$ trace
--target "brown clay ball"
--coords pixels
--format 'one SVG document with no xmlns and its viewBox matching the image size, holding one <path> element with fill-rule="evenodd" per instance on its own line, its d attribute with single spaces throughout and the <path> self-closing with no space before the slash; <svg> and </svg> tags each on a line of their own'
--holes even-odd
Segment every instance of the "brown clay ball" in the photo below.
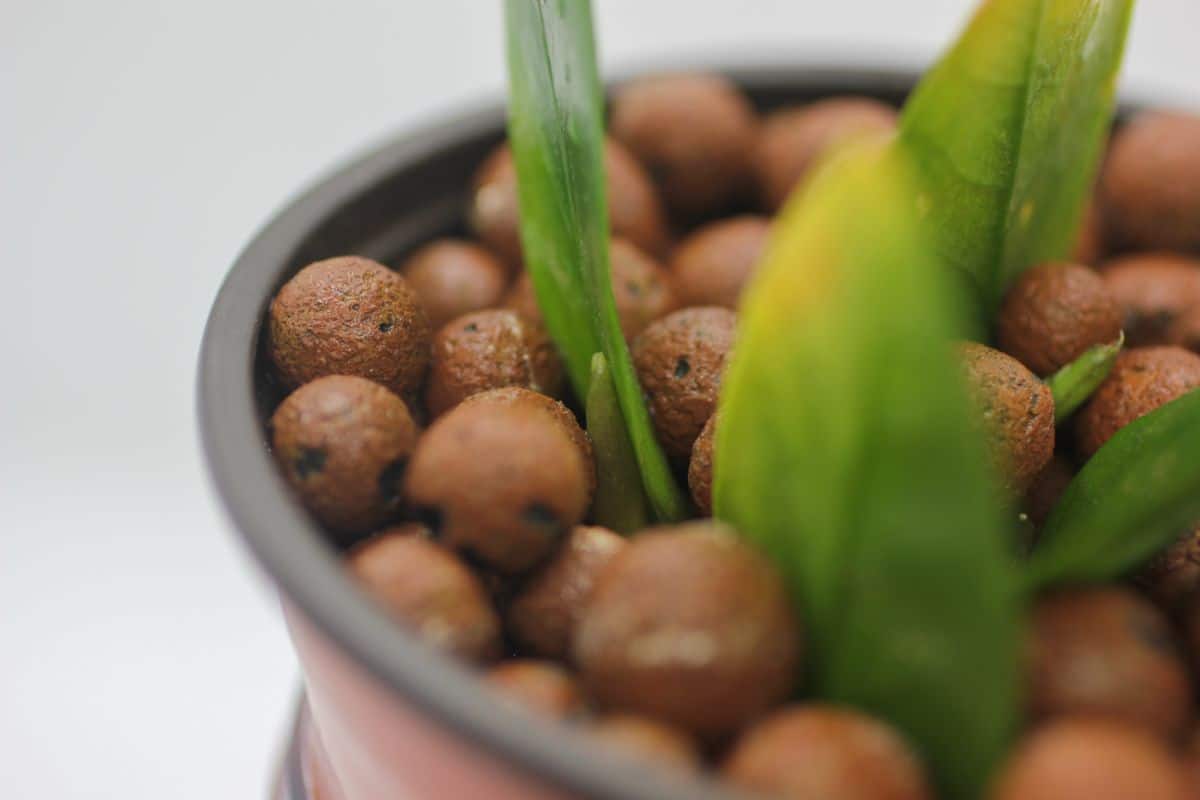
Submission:
<svg viewBox="0 0 1200 800">
<path fill-rule="evenodd" d="M 487 309 L 456 318 L 441 328 L 433 339 L 431 368 L 425 394 L 426 407 L 432 416 L 441 415 L 468 397 L 486 390 L 511 386 L 524 387 L 540 393 L 554 395 L 561 391 L 564 377 L 563 364 L 552 342 L 542 327 L 509 309 Z"/>
<path fill-rule="evenodd" d="M 1076 470 L 1069 460 L 1057 453 L 1038 474 L 1026 492 L 1023 507 L 1030 519 L 1037 528 L 1042 528 L 1076 474 Z"/>
<path fill-rule="evenodd" d="M 679 305 L 675 285 L 669 273 L 641 250 L 627 240 L 615 237 L 610 244 L 611 282 L 620 325 L 625 339 L 630 342 L 648 325 L 673 310 Z M 506 296 L 502 304 L 539 323 L 543 319 L 532 282 L 527 272 L 521 272 Z"/>
<path fill-rule="evenodd" d="M 1050 460 L 1054 452 L 1055 438 L 1054 402 L 1050 389 L 1022 364 L 1010 356 L 980 344 L 966 342 L 960 345 L 959 354 L 966 369 L 969 385 L 984 426 L 991 455 L 1008 490 L 1016 494 L 1023 493 Z"/>
<path fill-rule="evenodd" d="M 1102 719 L 1077 718 L 1058 721 L 1037 730 L 1022 742 L 1001 773 L 989 800 L 1162 800 L 1189 800 L 1191 796 L 1183 767 L 1163 744 L 1139 730 Z"/>
<path fill-rule="evenodd" d="M 1133 347 L 1173 343 L 1172 329 L 1178 320 L 1190 311 L 1200 307 L 1200 260 L 1164 253 L 1152 253 L 1121 258 L 1106 264 L 1102 276 L 1121 309 L 1128 343 Z"/>
<path fill-rule="evenodd" d="M 526 710 L 548 717 L 560 720 L 578 716 L 584 713 L 586 706 L 582 692 L 576 680 L 561 666 L 552 662 L 520 659 L 502 662 L 490 669 L 484 678 L 485 684 L 499 692 L 504 699 Z"/>
<path fill-rule="evenodd" d="M 580 618 L 572 650 L 589 693 L 601 708 L 651 716 L 711 742 L 731 734 L 791 694 L 798 676 L 801 646 L 799 626 L 780 578 L 768 562 L 725 527 L 712 523 L 695 522 L 668 528 L 651 529 L 636 536 L 602 571 Z"/>
<path fill-rule="evenodd" d="M 322 376 L 353 375 L 369 379 L 408 399 L 421 386 L 429 360 L 430 325 L 417 296 L 404 278 L 380 264 L 365 258 L 349 256 L 315 262 L 301 270 L 281 288 L 270 305 L 268 328 L 268 353 L 285 388 L 293 389 Z"/>
<path fill-rule="evenodd" d="M 1200 353 L 1200 305 L 1196 305 L 1179 315 L 1171 325 L 1167 332 L 1167 343 L 1178 345 L 1196 353 Z"/>
<path fill-rule="evenodd" d="M 711 516 L 713 504 L 712 493 L 714 438 L 717 414 L 714 414 L 708 421 L 694 443 L 688 469 L 688 484 L 693 500 L 704 516 Z"/>
<path fill-rule="evenodd" d="M 656 258 L 664 255 L 669 245 L 669 235 L 661 201 L 651 180 L 637 160 L 621 145 L 606 137 L 604 153 L 610 226 L 614 235 L 625 237 Z M 475 176 L 468 216 L 472 230 L 494 251 L 513 266 L 523 263 L 519 229 L 519 208 L 515 165 L 508 144 L 502 144 L 484 161 Z"/>
<path fill-rule="evenodd" d="M 405 498 L 437 537 L 469 559 L 506 575 L 528 571 L 550 556 L 569 530 L 583 519 L 590 502 L 588 465 L 565 426 L 542 409 L 521 404 L 475 402 L 458 406 L 438 419 L 419 440 L 410 462 L 405 481 Z"/>
<path fill-rule="evenodd" d="M 421 536 L 412 535 L 404 530 L 388 530 L 359 546 L 349 556 L 348 566 L 354 576 L 375 599 L 405 627 L 431 646 L 472 662 L 484 662 L 499 656 L 501 648 L 500 625 L 481 584 L 472 572 L 445 548 Z"/>
<path fill-rule="evenodd" d="M 711 223 L 697 230 L 681 242 L 673 253 L 670 265 L 681 307 L 702 306 L 720 306 L 736 311 L 743 290 L 765 253 L 770 227 L 769 220 L 761 216 L 744 215 Z"/>
<path fill-rule="evenodd" d="M 528 580 L 509 606 L 506 617 L 507 626 L 512 636 L 523 649 L 540 657 L 564 660 L 569 656 L 571 642 L 585 603 L 601 571 L 625 547 L 626 539 L 603 527 L 577 526 L 570 533 L 553 558 Z"/>
<path fill-rule="evenodd" d="M 1016 358 L 1036 374 L 1046 377 L 1076 359 L 1093 346 L 1114 342 L 1121 332 L 1123 320 L 1121 308 L 1101 277 L 1088 267 L 1063 262 L 1041 264 L 1025 272 L 1008 291 L 998 317 L 997 336 L 1000 349 Z"/>
<path fill-rule="evenodd" d="M 1197 525 L 1156 556 L 1137 573 L 1135 580 L 1143 591 L 1168 614 L 1173 615 L 1183 612 L 1191 598 L 1200 588 L 1200 525 Z"/>
<path fill-rule="evenodd" d="M 869 98 L 842 97 L 820 101 L 806 106 L 784 109 L 768 115 L 763 126 L 755 153 L 754 168 L 765 208 L 772 212 L 780 209 L 791 192 L 823 155 L 838 146 L 861 136 L 892 131 L 896 128 L 896 111 L 889 106 Z"/>
<path fill-rule="evenodd" d="M 545 324 L 529 272 L 522 270 L 513 282 L 501 305 L 517 312 L 527 319 L 540 324 Z"/>
<path fill-rule="evenodd" d="M 1075 244 L 1072 252 L 1071 259 L 1075 263 L 1092 266 L 1098 265 L 1104 257 L 1106 252 L 1106 245 L 1104 235 L 1104 223 L 1099 204 L 1093 197 L 1087 202 L 1081 221 Z"/>
<path fill-rule="evenodd" d="M 288 396 L 273 413 L 271 424 L 274 455 L 290 485 L 299 493 L 302 503 L 324 524 L 340 532 L 362 532 L 378 526 L 396 514 L 400 507 L 400 487 L 404 467 L 417 441 L 418 430 L 404 402 L 392 392 L 364 378 L 349 376 L 329 376 L 309 382 Z"/>
<path fill-rule="evenodd" d="M 678 217 L 687 219 L 722 211 L 738 198 L 748 184 L 750 160 L 758 128 L 755 112 L 747 99 L 731 81 L 718 75 L 695 73 L 651 76 L 637 79 L 619 88 L 613 97 L 610 126 L 612 135 L 629 149 L 656 179 L 668 208 Z"/>
<path fill-rule="evenodd" d="M 633 360 L 658 438 L 670 458 L 684 464 L 690 457 L 693 444 L 715 408 L 722 375 L 735 334 L 736 314 L 728 309 L 713 307 L 700 307 L 677 311 L 650 325 L 634 343 L 632 350 Z"/>
<path fill-rule="evenodd" d="M 1180 621 L 1182 632 L 1184 638 L 1190 665 L 1194 674 L 1200 673 L 1200 593 L 1196 593 L 1190 596 L 1182 612 Z"/>
<path fill-rule="evenodd" d="M 582 428 L 573 412 L 559 400 L 523 387 L 511 386 L 479 392 L 464 400 L 463 404 L 482 404 L 494 407 L 498 405 L 529 407 L 544 412 L 560 424 L 576 445 L 585 462 L 585 466 L 588 476 L 588 486 L 589 498 L 596 489 L 595 463 L 592 443 L 589 436 Z"/>
<path fill-rule="evenodd" d="M 601 744 L 631 756 L 668 768 L 691 770 L 700 767 L 701 757 L 696 742 L 684 732 L 652 719 L 625 714 L 612 714 L 595 721 L 588 728 L 589 733 Z"/>
<path fill-rule="evenodd" d="M 652 256 L 658 258 L 665 257 L 671 241 L 661 200 L 654 185 L 645 170 L 626 149 L 614 140 L 606 137 L 604 154 L 608 193 L 610 228 L 614 236 L 624 237 Z"/>
<path fill-rule="evenodd" d="M 934 796 L 919 759 L 902 737 L 890 727 L 857 711 L 829 706 L 794 706 L 777 711 L 748 730 L 737 743 L 722 769 L 725 777 L 740 788 L 778 798 L 836 798 L 840 800 L 931 800 Z"/>
<path fill-rule="evenodd" d="M 1192 800 L 1200 796 L 1200 792 L 1196 792 L 1196 787 L 1200 787 L 1200 727 L 1195 727 L 1186 740 L 1183 756 L 1184 760 L 1184 767 L 1187 772 L 1189 784 L 1193 789 Z"/>
<path fill-rule="evenodd" d="M 1140 115 L 1116 134 L 1102 176 L 1102 192 L 1108 222 L 1117 244 L 1132 249 L 1158 249 L 1200 253 L 1200 117 L 1181 113 L 1154 112 Z"/>
<path fill-rule="evenodd" d="M 1028 693 L 1031 714 L 1038 719 L 1071 715 L 1101 716 L 1169 738 L 1182 732 L 1190 717 L 1192 686 L 1165 616 L 1145 599 L 1125 588 L 1093 588 L 1058 592 L 1037 601 L 1032 620 Z"/>
<path fill-rule="evenodd" d="M 402 264 L 400 271 L 419 298 L 433 329 L 438 329 L 453 319 L 468 313 L 499 305 L 508 287 L 508 271 L 504 264 L 487 250 L 473 243 L 452 239 L 440 239 L 421 247 Z"/>
<path fill-rule="evenodd" d="M 515 166 L 509 145 L 505 142 L 499 145 L 485 158 L 476 171 L 472 181 L 471 195 L 467 211 L 468 224 L 474 234 L 512 268 L 522 263 L 522 244 L 520 238 L 519 202 Z"/>
<path fill-rule="evenodd" d="M 655 261 L 627 240 L 614 237 L 610 250 L 611 279 L 615 303 L 622 332 L 627 341 L 631 341 L 650 324 L 676 308 L 678 304 L 675 289 L 669 273 Z"/>
<path fill-rule="evenodd" d="M 1080 452 L 1089 458 L 1118 431 L 1135 420 L 1200 386 L 1200 356 L 1178 347 L 1148 347 L 1123 351 L 1118 357 L 1112 371 L 1077 417 L 1077 441 Z"/>
</svg>

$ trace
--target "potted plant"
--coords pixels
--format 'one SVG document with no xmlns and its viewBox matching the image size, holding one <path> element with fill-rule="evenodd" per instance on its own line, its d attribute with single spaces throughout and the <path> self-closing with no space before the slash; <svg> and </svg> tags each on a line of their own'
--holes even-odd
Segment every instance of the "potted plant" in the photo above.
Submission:
<svg viewBox="0 0 1200 800">
<path fill-rule="evenodd" d="M 653 76 L 617 88 L 607 137 L 588 5 L 509 0 L 509 142 L 501 148 L 498 111 L 470 117 L 383 148 L 311 191 L 260 234 L 231 273 L 211 316 L 201 363 L 202 427 L 215 478 L 234 519 L 281 588 L 308 689 L 290 797 L 718 797 L 739 789 L 786 797 L 1184 797 L 1192 677 L 1177 639 L 1188 633 L 1197 579 L 1190 556 L 1200 506 L 1200 357 L 1193 352 L 1200 295 L 1198 121 L 1182 115 L 1140 115 L 1116 136 L 1091 209 L 1132 2 L 987 0 L 961 37 L 906 98 L 910 78 L 816 70 Z M 1116 583 L 1136 574 L 1141 593 Z"/>
</svg>

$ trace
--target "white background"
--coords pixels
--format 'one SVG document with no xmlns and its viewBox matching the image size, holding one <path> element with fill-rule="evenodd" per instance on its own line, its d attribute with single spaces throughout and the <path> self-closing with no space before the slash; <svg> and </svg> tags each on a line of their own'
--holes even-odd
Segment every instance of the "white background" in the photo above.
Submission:
<svg viewBox="0 0 1200 800">
<path fill-rule="evenodd" d="M 353 0 L 321 2 L 298 0 L 0 0 L 0 785 L 6 798 L 261 799 L 296 685 L 295 666 L 270 593 L 217 511 L 197 450 L 192 400 L 197 345 L 208 306 L 232 258 L 266 216 L 317 173 L 390 132 L 503 89 L 499 0 Z M 762 59 L 769 55 L 922 65 L 962 22 L 970 0 L 738 0 L 595 0 L 606 66 L 680 55 Z M 1194 0 L 1143 0 L 1130 51 L 1127 80 L 1200 108 L 1200 5 Z"/>
</svg>

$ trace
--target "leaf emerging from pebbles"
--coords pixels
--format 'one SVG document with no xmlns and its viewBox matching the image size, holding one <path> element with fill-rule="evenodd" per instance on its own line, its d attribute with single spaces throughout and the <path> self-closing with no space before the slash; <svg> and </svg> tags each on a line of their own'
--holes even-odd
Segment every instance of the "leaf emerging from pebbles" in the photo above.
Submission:
<svg viewBox="0 0 1200 800">
<path fill-rule="evenodd" d="M 902 115 L 902 137 L 917 159 L 923 178 L 922 205 L 931 216 L 942 256 L 972 282 L 987 321 L 995 311 L 1007 287 L 1025 269 L 1043 261 L 1064 257 L 1070 250 L 1112 116 L 1115 88 L 1134 0 L 985 0 L 961 38 L 920 84 Z"/>
<path fill-rule="evenodd" d="M 1037 588 L 1053 584 L 1108 581 L 1128 573 L 1174 541 L 1200 518 L 1200 391 L 1193 391 L 1122 428 L 1090 459 L 1070 485 L 1048 519 L 1028 568 L 1028 583 Z"/>
<path fill-rule="evenodd" d="M 593 353 L 605 354 L 629 439 L 635 452 L 643 486 L 657 518 L 663 521 L 679 520 L 686 514 L 686 503 L 657 443 L 619 323 L 611 287 L 608 246 L 609 228 L 603 162 L 603 95 L 596 61 L 590 3 L 586 0 L 506 0 L 510 95 L 509 136 L 518 175 L 522 245 L 526 262 L 549 333 L 562 352 L 577 396 L 587 398 Z"/>
<path fill-rule="evenodd" d="M 777 223 L 767 256 L 742 303 L 738 344 L 725 378 L 717 434 L 716 512 L 770 554 L 789 583 L 810 638 L 811 684 L 819 697 L 865 709 L 896 725 L 919 747 L 947 798 L 977 798 L 1013 734 L 1019 716 L 1018 675 L 1021 605 L 1018 576 L 1005 537 L 1003 515 L 979 435 L 969 423 L 969 401 L 949 343 L 962 329 L 947 275 L 919 212 L 914 171 L 903 147 L 891 141 L 861 145 L 828 163 L 791 202 Z"/>
<path fill-rule="evenodd" d="M 1086 402 L 1105 380 L 1115 364 L 1116 360 L 1124 345 L 1125 337 L 1123 331 L 1118 340 L 1112 343 L 1092 347 L 1074 361 L 1064 366 L 1046 380 L 1054 398 L 1056 422 L 1061 423 L 1067 419 Z"/>
<path fill-rule="evenodd" d="M 593 442 L 597 474 L 597 487 L 593 507 L 595 523 L 624 534 L 635 532 L 649 525 L 650 515 L 642 488 L 635 454 L 623 421 L 606 359 L 602 353 L 596 353 L 592 361 L 591 382 L 586 401 L 586 419 L 588 432 Z"/>
</svg>

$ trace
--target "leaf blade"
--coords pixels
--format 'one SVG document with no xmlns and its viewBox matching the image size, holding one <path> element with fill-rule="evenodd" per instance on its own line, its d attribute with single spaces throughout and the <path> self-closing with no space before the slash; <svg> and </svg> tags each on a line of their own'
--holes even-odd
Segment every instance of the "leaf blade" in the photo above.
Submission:
<svg viewBox="0 0 1200 800">
<path fill-rule="evenodd" d="M 594 446 L 597 475 L 597 486 L 593 507 L 593 516 L 596 523 L 623 534 L 630 534 L 648 526 L 650 517 L 632 444 L 629 440 L 605 357 L 602 353 L 596 353 L 592 360 L 591 382 L 585 406 L 587 429 Z"/>
<path fill-rule="evenodd" d="M 603 160 L 603 95 L 596 58 L 590 0 L 505 0 L 510 90 L 509 136 L 517 169 L 523 253 L 548 330 L 564 356 L 573 386 L 580 398 L 588 395 L 592 354 L 604 352 L 641 475 L 641 482 L 657 519 L 666 522 L 684 518 L 688 507 L 657 442 L 618 319 L 611 286 L 608 246 L 609 228 Z"/>
<path fill-rule="evenodd" d="M 1111 371 L 1124 345 L 1125 338 L 1123 330 L 1114 343 L 1098 345 L 1090 348 L 1074 361 L 1064 366 L 1046 380 L 1054 398 L 1056 423 L 1062 423 L 1081 407 L 1103 382 Z"/>
<path fill-rule="evenodd" d="M 961 328 L 943 266 L 935 256 L 914 200 L 916 186 L 902 148 L 879 142 L 847 151 L 820 171 L 777 221 L 768 254 L 743 302 L 737 347 L 724 381 L 717 435 L 716 513 L 761 546 L 779 564 L 801 608 L 816 659 L 812 680 L 819 695 L 867 709 L 894 723 L 922 748 L 947 796 L 975 797 L 1004 750 L 1017 718 L 1020 601 L 1015 570 L 1004 543 L 1001 514 L 978 436 L 968 423 L 969 401 L 948 342 Z"/>
<path fill-rule="evenodd" d="M 1047 521 L 1040 541 L 1028 565 L 1027 582 L 1035 588 L 1061 583 L 1103 581 L 1119 577 L 1176 539 L 1200 518 L 1200 415 L 1200 391 L 1193 391 L 1122 428 L 1090 459 L 1070 485 Z"/>
<path fill-rule="evenodd" d="M 509 139 L 517 169 L 522 241 L 528 268 L 548 330 L 564 356 L 573 385 L 581 396 L 585 396 L 592 353 L 602 350 L 594 308 L 581 289 L 586 285 L 585 270 L 607 269 L 607 244 L 608 214 L 604 196 L 603 164 L 599 148 L 601 124 L 600 87 L 589 45 L 592 41 L 590 8 L 587 3 L 567 4 L 556 11 L 539 2 L 506 1 L 510 92 Z"/>
<path fill-rule="evenodd" d="M 917 87 L 902 116 L 901 133 L 925 174 L 924 198 L 939 233 L 939 250 L 976 290 L 985 318 L 994 313 L 1007 286 L 1028 267 L 1067 255 L 1082 214 L 1087 192 L 1094 179 L 1099 155 L 1113 108 L 1118 75 L 1134 0 L 987 0 L 972 19 L 962 37 Z"/>
</svg>

